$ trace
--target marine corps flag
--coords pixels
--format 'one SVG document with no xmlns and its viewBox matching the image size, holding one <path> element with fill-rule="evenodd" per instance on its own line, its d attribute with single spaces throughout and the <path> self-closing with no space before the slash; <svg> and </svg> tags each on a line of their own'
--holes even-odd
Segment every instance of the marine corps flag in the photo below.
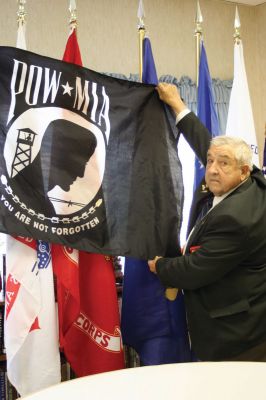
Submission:
<svg viewBox="0 0 266 400">
<path fill-rule="evenodd" d="M 176 139 L 170 128 L 163 106 L 153 86 L 121 80 L 106 76 L 85 68 L 11 47 L 0 47 L 0 120 L 1 132 L 0 143 L 3 156 L 0 162 L 0 194 L 1 198 L 0 231 L 62 244 L 78 249 L 105 254 L 134 256 L 140 258 L 150 259 L 158 254 L 171 256 L 177 253 L 177 241 L 180 219 L 182 183 L 176 149 Z"/>
<path fill-rule="evenodd" d="M 78 316 L 66 334 L 65 339 L 64 353 L 73 370 L 78 377 L 121 369 L 125 368 L 123 348 L 121 336 L 117 296 L 115 282 L 115 278 L 112 257 L 84 252 L 79 252 L 80 305 L 80 311 Z"/>
<path fill-rule="evenodd" d="M 59 324 L 60 344 L 68 362 L 78 377 L 90 374 L 109 371 L 124 368 L 124 358 L 119 325 L 119 313 L 112 257 L 80 251 L 62 245 L 52 245 L 54 271 L 57 277 L 57 294 L 59 318 Z M 75 64 L 82 65 L 81 57 L 75 29 L 71 29 L 64 54 L 64 60 Z"/>
</svg>

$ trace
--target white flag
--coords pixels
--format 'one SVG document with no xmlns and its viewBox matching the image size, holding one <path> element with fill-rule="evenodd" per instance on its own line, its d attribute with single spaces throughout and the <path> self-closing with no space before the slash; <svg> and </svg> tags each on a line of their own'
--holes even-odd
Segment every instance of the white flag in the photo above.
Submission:
<svg viewBox="0 0 266 400">
<path fill-rule="evenodd" d="M 20 20 L 19 19 L 17 34 L 17 40 L 16 47 L 21 49 L 26 50 L 26 46 L 25 29 L 25 23 L 24 23 Z"/>
<path fill-rule="evenodd" d="M 60 364 L 60 358 L 58 344 L 58 334 L 57 319 L 54 292 L 53 274 L 51 260 L 50 245 L 44 242 L 38 241 L 38 251 L 36 252 L 36 241 L 28 239 L 28 245 L 10 237 L 7 242 L 7 269 L 5 311 L 5 341 L 7 361 L 7 372 L 9 380 L 19 393 L 23 396 L 57 383 L 61 381 Z"/>
<path fill-rule="evenodd" d="M 239 43 L 235 43 L 234 48 L 234 76 L 232 89 L 230 98 L 227 122 L 226 130 L 226 134 L 239 137 L 246 141 L 251 147 L 253 151 L 253 163 L 259 167 L 259 158 L 257 142 L 254 122 L 250 98 L 243 53 L 242 41 L 240 39 Z"/>
<path fill-rule="evenodd" d="M 53 275 L 50 250 L 50 246 L 42 242 L 38 242 L 38 253 L 36 247 L 36 241 L 23 239 L 20 241 L 7 235 L 6 258 L 6 277 L 5 320 L 4 328 L 5 332 L 5 341 L 7 364 L 7 374 L 10 381 L 19 393 L 23 396 L 44 388 L 61 381 L 60 361 L 57 320 L 57 312 L 55 304 Z M 19 22 L 17 36 L 17 47 L 26 50 L 25 29 L 25 23 Z"/>
</svg>

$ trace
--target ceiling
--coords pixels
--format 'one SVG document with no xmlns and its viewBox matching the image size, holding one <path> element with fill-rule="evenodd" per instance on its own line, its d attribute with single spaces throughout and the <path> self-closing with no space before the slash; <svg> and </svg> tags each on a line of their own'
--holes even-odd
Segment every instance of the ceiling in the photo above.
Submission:
<svg viewBox="0 0 266 400">
<path fill-rule="evenodd" d="M 231 0 L 233 1 L 227 0 L 228 1 L 234 3 L 250 5 L 250 6 L 254 6 L 265 3 L 265 0 Z"/>
</svg>

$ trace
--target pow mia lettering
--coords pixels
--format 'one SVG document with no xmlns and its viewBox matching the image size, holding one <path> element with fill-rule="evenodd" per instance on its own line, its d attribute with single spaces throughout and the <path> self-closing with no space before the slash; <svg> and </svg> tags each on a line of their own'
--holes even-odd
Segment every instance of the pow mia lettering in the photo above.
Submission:
<svg viewBox="0 0 266 400">
<path fill-rule="evenodd" d="M 11 214 L 22 224 L 30 227 L 36 232 L 48 234 L 51 241 L 58 236 L 74 237 L 82 232 L 93 231 L 105 223 L 105 207 L 101 189 L 105 166 L 106 150 L 111 129 L 109 116 L 110 100 L 104 86 L 97 82 L 69 72 L 69 67 L 62 63 L 53 63 L 50 59 L 37 57 L 34 63 L 17 57 L 12 59 L 10 78 L 10 101 L 6 119 L 7 131 L 4 153 L 7 174 L 0 177 L 2 189 L 1 201 Z"/>
</svg>

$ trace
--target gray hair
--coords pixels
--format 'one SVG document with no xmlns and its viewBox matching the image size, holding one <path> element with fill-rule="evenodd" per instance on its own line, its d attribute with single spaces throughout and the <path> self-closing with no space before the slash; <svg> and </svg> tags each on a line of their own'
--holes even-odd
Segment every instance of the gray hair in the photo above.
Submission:
<svg viewBox="0 0 266 400">
<path fill-rule="evenodd" d="M 217 146 L 229 145 L 232 149 L 234 153 L 236 159 L 239 166 L 247 165 L 248 166 L 250 171 L 252 171 L 253 167 L 252 157 L 253 157 L 252 149 L 251 148 L 245 141 L 238 137 L 223 135 L 219 136 L 217 136 L 212 138 L 210 144 L 210 145 Z"/>
</svg>

